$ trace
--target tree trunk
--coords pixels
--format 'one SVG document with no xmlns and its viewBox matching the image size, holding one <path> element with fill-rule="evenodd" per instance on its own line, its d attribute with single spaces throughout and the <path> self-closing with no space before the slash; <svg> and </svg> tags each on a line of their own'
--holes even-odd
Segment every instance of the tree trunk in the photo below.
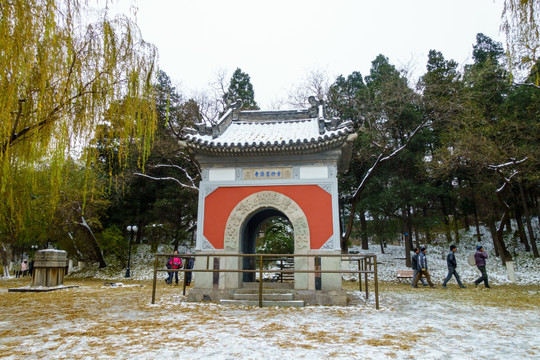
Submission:
<svg viewBox="0 0 540 360">
<path fill-rule="evenodd" d="M 526 253 L 531 251 L 531 250 L 525 231 L 522 220 L 521 216 L 522 216 L 520 209 L 516 207 L 516 221 L 518 229 L 519 238 L 521 243 L 524 244 Z M 516 206 L 519 206 L 517 203 Z"/>
<path fill-rule="evenodd" d="M 538 219 L 538 225 L 540 225 L 540 203 L 538 203 L 538 197 L 536 195 L 536 191 L 534 191 L 533 194 L 532 198 L 534 199 L 535 206 L 536 212 L 536 216 Z"/>
<path fill-rule="evenodd" d="M 477 209 L 476 202 L 474 187 L 473 188 L 472 183 L 471 181 L 472 198 L 473 212 L 476 230 L 476 235 L 479 243 L 480 242 L 482 241 L 479 225 L 479 221 Z"/>
<path fill-rule="evenodd" d="M 348 244 L 350 235 L 352 231 L 352 227 L 354 222 L 355 212 L 356 214 L 357 198 L 353 197 L 351 201 L 351 205 L 350 210 L 349 217 L 346 228 L 345 232 L 341 237 L 341 248 L 342 254 L 347 254 L 348 252 Z"/>
<path fill-rule="evenodd" d="M 539 256 L 538 250 L 536 244 L 534 233 L 531 222 L 530 217 L 529 209 L 527 203 L 524 193 L 522 182 L 523 181 L 518 181 L 520 196 L 522 203 L 523 208 L 525 217 L 526 218 L 527 228 L 528 231 L 534 258 L 538 258 Z"/>
<path fill-rule="evenodd" d="M 409 251 L 412 250 L 413 246 L 413 231 L 411 218 L 410 207 L 409 205 L 406 205 L 406 213 L 407 215 L 405 220 L 406 222 L 406 226 L 408 237 L 407 235 L 406 240 L 408 243 L 408 247 Z"/>
<path fill-rule="evenodd" d="M 417 227 L 415 226 L 413 226 L 413 230 L 415 235 L 415 241 L 417 245 L 419 244 L 420 240 L 420 238 Z"/>
<path fill-rule="evenodd" d="M 364 210 L 361 210 L 360 213 L 361 234 L 361 245 L 363 250 L 367 250 L 369 249 L 368 242 L 367 225 Z"/>
<path fill-rule="evenodd" d="M 465 210 L 464 212 L 463 210 L 463 217 L 462 215 L 463 221 L 463 226 L 467 231 L 470 229 L 469 216 L 468 218 L 469 213 Z M 458 176 L 457 178 L 458 188 L 462 190 L 463 190 L 462 182 L 463 180 Z M 457 206 L 457 202 L 456 200 L 456 205 L 452 208 L 454 208 L 454 216 L 458 216 Z M 457 217 L 455 223 L 457 224 Z"/>
<path fill-rule="evenodd" d="M 496 245 L 498 246 L 500 255 L 503 265 L 505 265 L 507 261 L 512 261 L 512 256 L 507 250 L 504 242 L 503 233 L 504 228 L 509 221 L 509 217 L 510 209 L 509 205 L 504 201 L 503 195 L 506 189 L 510 188 L 510 182 L 513 176 L 517 175 L 519 172 L 515 172 L 508 180 L 499 169 L 497 172 L 501 177 L 504 183 L 502 187 L 496 191 L 497 197 L 504 210 L 502 218 L 498 229 L 497 230 Z"/>
<path fill-rule="evenodd" d="M 411 256 L 410 254 L 412 250 L 411 243 L 409 239 L 407 238 L 410 236 L 403 235 L 404 237 L 405 253 L 406 267 L 409 268 L 410 268 L 412 264 L 411 260 Z"/>
<path fill-rule="evenodd" d="M 505 225 L 504 225 L 508 219 L 509 215 L 509 210 L 505 209 L 500 225 L 497 231 L 497 238 L 496 236 L 497 241 L 496 245 L 499 249 L 499 252 L 500 256 L 503 266 L 507 265 L 506 264 L 506 261 L 512 261 L 512 257 L 510 253 L 508 251 L 505 244 L 503 236 L 503 233 Z"/>
<path fill-rule="evenodd" d="M 445 231 L 447 243 L 451 243 L 452 239 L 450 231 L 449 218 L 444 198 L 444 196 L 440 196 L 439 198 L 441 202 L 441 210 L 443 214 L 443 220 Z"/>
<path fill-rule="evenodd" d="M 104 258 L 101 250 L 96 238 L 95 237 L 90 227 L 85 220 L 86 219 L 82 216 L 81 218 L 82 222 L 80 225 L 87 229 L 87 230 L 89 234 L 90 244 L 93 248 L 96 260 L 99 262 L 99 268 L 105 268 L 107 265 Z"/>
<path fill-rule="evenodd" d="M 487 222 L 489 222 L 487 224 L 491 234 L 493 244 L 494 244 L 495 255 L 498 257 L 500 256 L 499 251 L 497 240 L 497 230 L 494 216 L 492 215 L 488 218 Z"/>
<path fill-rule="evenodd" d="M 428 225 L 425 230 L 426 242 L 427 243 L 431 243 L 432 240 L 431 235 L 430 229 Z M 422 211 L 424 218 L 428 219 L 428 215 L 426 207 L 423 207 Z M 419 246 L 418 242 L 417 244 L 416 243 L 417 247 Z"/>
<path fill-rule="evenodd" d="M 456 207 L 453 207 L 453 223 L 452 228 L 454 232 L 455 241 L 454 242 L 456 245 L 459 244 L 460 237 L 459 234 L 459 226 L 458 215 L 456 209 Z"/>
<path fill-rule="evenodd" d="M 3 271 L 2 277 L 7 278 L 11 277 L 10 276 L 9 272 L 8 253 L 7 249 L 4 243 L 0 243 L 0 257 L 2 261 L 2 265 Z"/>
<path fill-rule="evenodd" d="M 512 227 L 510 219 L 510 217 L 509 215 L 506 219 L 504 224 L 506 229 L 508 232 L 512 232 Z"/>
</svg>

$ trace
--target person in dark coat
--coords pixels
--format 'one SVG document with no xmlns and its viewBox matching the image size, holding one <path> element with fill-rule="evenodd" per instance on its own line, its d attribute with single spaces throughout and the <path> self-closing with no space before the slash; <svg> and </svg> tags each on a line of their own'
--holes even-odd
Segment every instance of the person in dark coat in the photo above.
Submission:
<svg viewBox="0 0 540 360">
<path fill-rule="evenodd" d="M 28 271 L 30 276 L 33 276 L 34 264 L 34 260 L 31 260 L 29 264 Z"/>
<path fill-rule="evenodd" d="M 412 286 L 416 288 L 419 280 L 422 276 L 423 275 L 425 276 L 428 283 L 431 288 L 435 288 L 436 287 L 431 281 L 431 280 L 428 268 L 427 258 L 426 251 L 427 251 L 426 247 L 421 247 L 420 252 L 418 256 L 418 272 L 416 276 L 413 280 L 413 284 Z"/>
<path fill-rule="evenodd" d="M 190 256 L 185 259 L 185 269 L 193 269 L 194 265 L 194 261 L 195 261 L 194 257 Z M 185 271 L 185 280 L 186 286 L 190 286 L 192 279 L 192 273 L 191 271 L 187 271 L 186 273 Z M 190 255 L 192 254 L 188 251 L 187 254 Z"/>
<path fill-rule="evenodd" d="M 477 286 L 483 281 L 484 283 L 486 288 L 490 288 L 488 281 L 488 276 L 486 270 L 486 260 L 488 257 L 487 251 L 486 253 L 483 247 L 484 246 L 477 246 L 477 250 L 475 254 L 475 259 L 476 265 L 480 272 L 481 272 L 481 276 L 475 281 L 475 286 Z"/>
<path fill-rule="evenodd" d="M 456 270 L 457 266 L 457 262 L 455 256 L 455 252 L 457 251 L 457 247 L 455 245 L 451 245 L 450 247 L 450 251 L 446 257 L 448 270 L 448 274 L 442 285 L 443 288 L 447 288 L 447 284 L 449 280 L 450 280 L 452 276 L 455 276 L 457 282 L 460 287 L 461 288 L 465 288 L 465 287 L 462 283 L 460 278 Z"/>
<path fill-rule="evenodd" d="M 420 251 L 419 248 L 414 248 L 413 251 L 414 253 L 411 258 L 411 267 L 413 271 L 413 276 L 411 282 L 411 286 L 413 286 L 414 282 L 414 280 L 418 272 L 418 255 Z M 421 277 L 420 280 L 421 281 L 423 286 L 428 286 L 428 285 L 423 277 Z"/>
</svg>

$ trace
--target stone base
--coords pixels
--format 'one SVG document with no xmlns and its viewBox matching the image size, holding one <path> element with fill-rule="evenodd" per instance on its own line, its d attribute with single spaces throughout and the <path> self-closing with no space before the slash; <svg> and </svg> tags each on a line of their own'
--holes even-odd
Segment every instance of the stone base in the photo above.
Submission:
<svg viewBox="0 0 540 360">
<path fill-rule="evenodd" d="M 348 298 L 347 291 L 343 290 L 301 290 L 287 289 L 287 292 L 293 293 L 293 300 L 303 300 L 306 305 L 327 305 L 344 306 L 348 305 Z M 194 288 L 189 290 L 187 297 L 187 301 L 192 302 L 210 301 L 214 302 L 218 302 L 222 300 L 232 300 L 237 289 L 222 289 L 212 288 L 208 289 Z M 272 289 L 263 289 L 263 294 L 265 293 L 272 292 Z"/>
<path fill-rule="evenodd" d="M 297 290 L 295 295 L 295 299 L 302 300 L 308 305 L 329 305 L 344 306 L 348 305 L 348 301 L 347 292 L 344 290 L 332 290 L 328 291 L 324 290 Z"/>
<path fill-rule="evenodd" d="M 218 302 L 224 299 L 233 299 L 233 292 L 228 290 L 222 289 L 213 288 L 209 289 L 193 288 L 188 291 L 187 297 L 187 301 L 192 302 L 196 302 L 209 301 Z"/>
<path fill-rule="evenodd" d="M 47 292 L 72 288 L 77 288 L 80 286 L 76 285 L 70 285 L 66 286 L 64 285 L 60 285 L 62 286 L 50 287 L 28 287 L 14 288 L 8 289 L 8 292 Z"/>
</svg>

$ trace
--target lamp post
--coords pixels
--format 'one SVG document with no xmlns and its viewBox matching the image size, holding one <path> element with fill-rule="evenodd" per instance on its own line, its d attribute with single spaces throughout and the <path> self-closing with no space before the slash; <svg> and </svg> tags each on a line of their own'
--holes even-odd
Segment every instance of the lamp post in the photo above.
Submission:
<svg viewBox="0 0 540 360">
<path fill-rule="evenodd" d="M 133 239 L 134 233 L 136 233 L 138 229 L 138 227 L 134 225 L 132 226 L 127 226 L 127 230 L 130 234 L 129 250 L 128 257 L 128 263 L 126 272 L 125 277 L 128 278 L 130 277 L 130 267 L 131 251 L 131 247 Z"/>
</svg>

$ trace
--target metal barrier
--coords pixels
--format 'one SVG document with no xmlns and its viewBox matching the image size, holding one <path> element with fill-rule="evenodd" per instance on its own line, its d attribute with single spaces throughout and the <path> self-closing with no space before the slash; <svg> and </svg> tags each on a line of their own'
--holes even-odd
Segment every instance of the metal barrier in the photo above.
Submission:
<svg viewBox="0 0 540 360">
<path fill-rule="evenodd" d="M 155 304 L 155 297 L 158 272 L 202 272 L 223 273 L 227 272 L 242 273 L 259 273 L 259 307 L 262 307 L 263 289 L 263 273 L 279 273 L 281 274 L 311 273 L 318 274 L 327 273 L 358 274 L 359 291 L 362 291 L 362 279 L 361 275 L 364 273 L 366 301 L 369 297 L 368 275 L 373 274 L 374 280 L 375 306 L 379 309 L 377 266 L 376 255 L 372 254 L 264 254 L 229 254 L 210 253 L 206 254 L 155 254 L 152 296 L 152 304 Z M 330 257 L 340 257 L 342 261 L 357 262 L 358 266 L 358 270 L 328 270 L 316 269 L 310 270 L 282 269 L 264 269 L 264 263 L 295 257 L 325 258 Z M 259 269 L 210 269 L 210 258 L 219 258 L 221 257 L 250 257 L 258 259 Z M 182 258 L 187 265 L 187 259 L 206 258 L 206 269 L 184 269 L 186 268 L 175 269 L 159 268 L 158 266 L 160 257 L 168 258 L 173 257 Z M 183 295 L 186 295 L 186 277 L 184 274 L 183 281 Z"/>
</svg>

